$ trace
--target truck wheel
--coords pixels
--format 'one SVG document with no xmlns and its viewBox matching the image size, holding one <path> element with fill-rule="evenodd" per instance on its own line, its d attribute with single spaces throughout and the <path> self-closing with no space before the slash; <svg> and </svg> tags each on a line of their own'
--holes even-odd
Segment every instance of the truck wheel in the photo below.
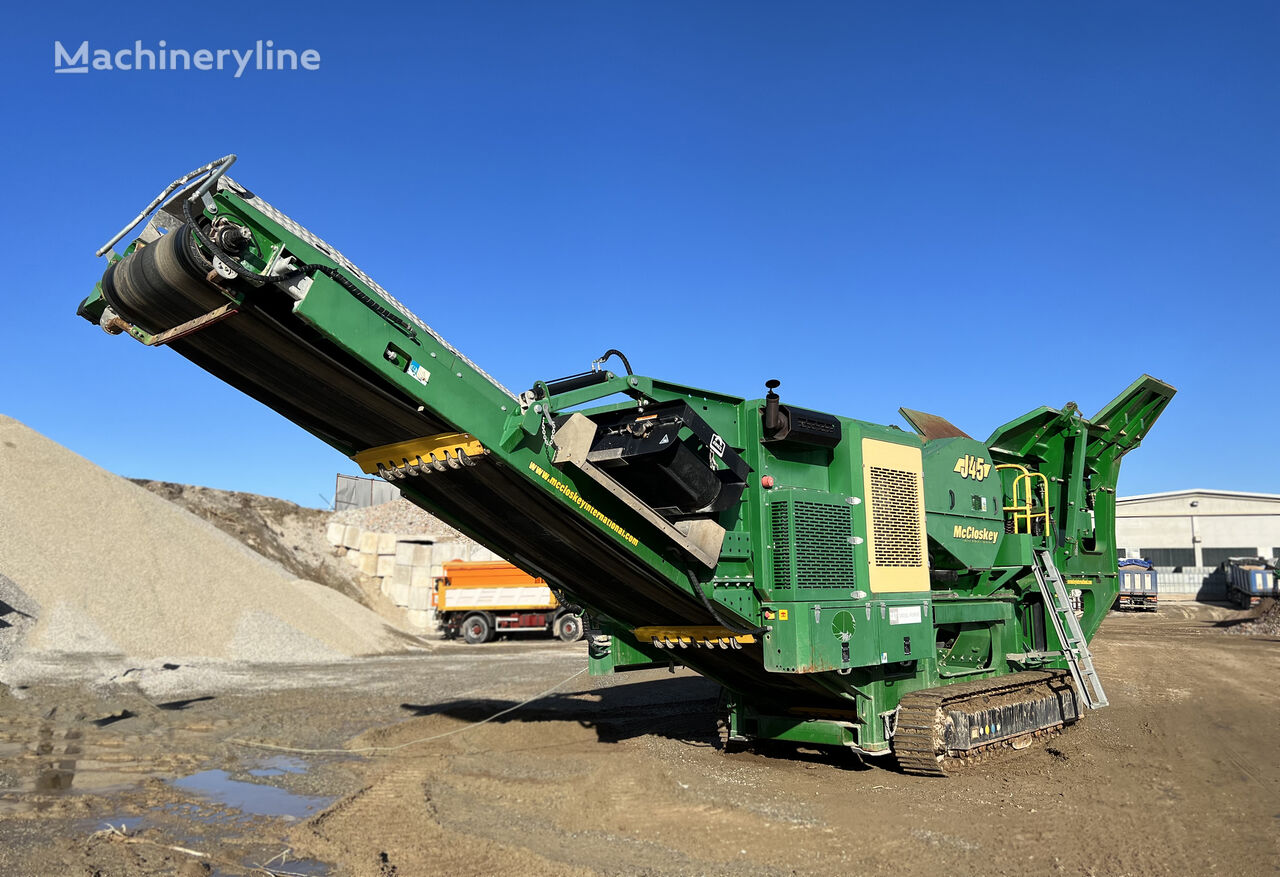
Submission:
<svg viewBox="0 0 1280 877">
<path fill-rule="evenodd" d="M 566 613 L 555 620 L 553 628 L 555 635 L 567 643 L 579 641 L 583 634 L 583 623 L 580 616 L 570 613 Z"/>
<path fill-rule="evenodd" d="M 463 637 L 468 644 L 479 644 L 487 642 L 492 636 L 492 625 L 488 617 L 482 614 L 474 614 L 466 617 L 461 626 Z"/>
</svg>

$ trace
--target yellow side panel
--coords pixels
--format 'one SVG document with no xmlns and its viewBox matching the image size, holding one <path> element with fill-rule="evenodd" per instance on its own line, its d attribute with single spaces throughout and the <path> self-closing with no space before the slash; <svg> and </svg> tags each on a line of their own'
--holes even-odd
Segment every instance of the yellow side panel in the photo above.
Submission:
<svg viewBox="0 0 1280 877">
<path fill-rule="evenodd" d="M 864 438 L 862 444 L 869 567 L 869 588 L 872 593 L 889 593 L 928 591 L 930 587 L 924 507 L 922 455 L 920 448 Z"/>
</svg>

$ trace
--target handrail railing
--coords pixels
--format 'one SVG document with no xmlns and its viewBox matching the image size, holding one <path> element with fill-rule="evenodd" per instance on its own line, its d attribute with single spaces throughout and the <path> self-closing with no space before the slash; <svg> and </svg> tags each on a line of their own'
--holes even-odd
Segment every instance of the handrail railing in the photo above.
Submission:
<svg viewBox="0 0 1280 877">
<path fill-rule="evenodd" d="M 995 465 L 996 470 L 1012 469 L 1020 472 L 1015 476 L 1011 489 L 1011 504 L 1001 507 L 1004 512 L 1012 515 L 1014 534 L 1034 534 L 1033 522 L 1038 519 L 1043 520 L 1044 525 L 1041 532 L 1046 534 L 1049 530 L 1050 516 L 1048 504 L 1049 487 L 1047 478 L 1043 473 L 1029 471 L 1024 465 L 1008 463 Z M 1034 506 L 1035 493 L 1032 480 L 1038 478 L 1043 486 L 1043 506 L 1037 511 Z"/>
</svg>

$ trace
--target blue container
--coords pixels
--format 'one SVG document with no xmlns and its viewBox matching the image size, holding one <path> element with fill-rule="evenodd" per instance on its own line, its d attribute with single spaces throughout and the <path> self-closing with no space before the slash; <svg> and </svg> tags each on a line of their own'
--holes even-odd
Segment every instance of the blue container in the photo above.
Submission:
<svg viewBox="0 0 1280 877">
<path fill-rule="evenodd" d="M 1116 603 L 1116 608 L 1146 611 L 1156 611 L 1158 607 L 1158 591 L 1157 574 L 1151 563 L 1146 560 L 1130 559 L 1120 561 L 1118 565 L 1119 585 L 1119 593 Z"/>
</svg>

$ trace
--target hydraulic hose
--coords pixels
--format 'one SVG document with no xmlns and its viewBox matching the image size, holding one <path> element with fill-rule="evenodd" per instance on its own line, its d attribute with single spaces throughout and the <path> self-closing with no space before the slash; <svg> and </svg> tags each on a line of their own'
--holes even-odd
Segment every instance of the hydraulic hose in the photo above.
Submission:
<svg viewBox="0 0 1280 877">
<path fill-rule="evenodd" d="M 741 628 L 725 619 L 718 611 L 702 589 L 700 581 L 690 567 L 686 566 L 685 570 L 693 590 L 700 597 L 703 604 L 708 611 L 717 622 L 731 632 L 738 635 L 759 635 L 764 633 L 769 629 L 762 626 L 751 628 Z"/>
<path fill-rule="evenodd" d="M 622 362 L 628 375 L 633 375 L 634 373 L 626 356 L 620 350 L 610 348 L 596 360 L 596 364 L 602 364 L 612 356 L 617 356 Z"/>
</svg>

